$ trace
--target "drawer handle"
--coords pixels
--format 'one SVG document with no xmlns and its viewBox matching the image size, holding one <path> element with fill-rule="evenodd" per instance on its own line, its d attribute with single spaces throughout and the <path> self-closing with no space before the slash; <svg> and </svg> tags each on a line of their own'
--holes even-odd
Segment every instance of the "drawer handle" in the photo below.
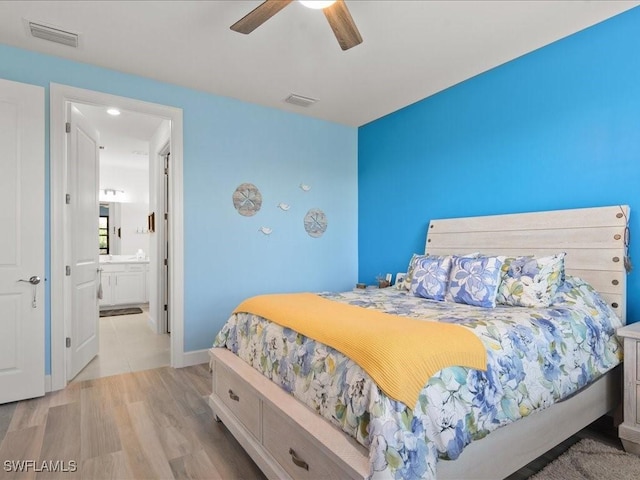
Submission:
<svg viewBox="0 0 640 480">
<path fill-rule="evenodd" d="M 236 394 L 230 389 L 229 388 L 228 393 L 230 398 L 235 401 L 239 401 L 239 396 Z"/>
<path fill-rule="evenodd" d="M 295 465 L 308 471 L 309 469 L 309 465 L 303 460 L 298 457 L 295 452 L 292 448 L 289 448 L 289 453 L 293 462 Z"/>
</svg>

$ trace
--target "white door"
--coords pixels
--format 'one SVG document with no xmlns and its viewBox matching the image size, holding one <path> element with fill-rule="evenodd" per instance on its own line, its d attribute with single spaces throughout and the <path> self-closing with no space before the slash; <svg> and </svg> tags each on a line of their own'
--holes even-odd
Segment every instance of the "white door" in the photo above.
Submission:
<svg viewBox="0 0 640 480">
<path fill-rule="evenodd" d="M 44 229 L 44 163 L 44 88 L 0 79 L 0 206 L 0 322 L 0 404 L 44 395 L 44 376 L 45 372 L 44 353 Z"/>
<path fill-rule="evenodd" d="M 68 114 L 70 130 L 67 134 L 68 174 L 68 186 L 70 197 L 68 214 L 71 236 L 69 257 L 70 259 L 71 317 L 70 346 L 67 350 L 67 379 L 73 379 L 99 352 L 99 308 L 98 304 L 99 252 L 98 226 L 99 222 L 99 153 L 98 134 L 83 115 L 70 104 Z"/>
</svg>

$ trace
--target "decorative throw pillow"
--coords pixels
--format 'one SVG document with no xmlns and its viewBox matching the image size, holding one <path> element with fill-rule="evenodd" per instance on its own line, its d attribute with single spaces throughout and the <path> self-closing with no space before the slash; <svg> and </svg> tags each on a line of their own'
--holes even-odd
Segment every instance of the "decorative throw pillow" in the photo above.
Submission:
<svg viewBox="0 0 640 480">
<path fill-rule="evenodd" d="M 453 302 L 484 307 L 495 308 L 497 291 L 500 282 L 502 261 L 497 257 L 480 256 L 476 258 L 454 257 L 452 261 L 452 265 L 449 280 L 449 292 Z"/>
<path fill-rule="evenodd" d="M 401 289 L 410 290 L 414 271 L 417 262 L 421 259 L 426 257 L 426 255 L 413 254 L 408 266 L 407 271 Z"/>
<path fill-rule="evenodd" d="M 444 300 L 445 294 L 447 290 L 452 257 L 448 256 L 443 257 L 437 256 L 428 256 L 418 260 L 415 265 L 412 282 L 411 281 L 410 292 L 415 296 L 440 301 Z"/>
<path fill-rule="evenodd" d="M 558 289 L 562 285 L 564 276 L 564 262 L 565 252 L 550 256 L 537 258 L 532 256 L 505 258 L 502 268 L 502 277 L 497 296 L 497 303 L 506 305 L 530 307 L 549 307 Z"/>
<path fill-rule="evenodd" d="M 485 255 L 484 255 L 479 252 L 473 252 L 468 254 L 460 255 L 452 255 L 450 256 L 452 261 L 456 258 L 477 258 L 483 256 L 487 256 Z M 445 301 L 450 302 L 454 302 L 454 299 L 451 293 L 449 288 L 447 288 L 447 292 L 445 296 Z"/>
<path fill-rule="evenodd" d="M 406 275 L 402 284 L 397 287 L 400 289 L 407 290 L 411 290 L 411 286 L 414 272 L 415 266 L 418 261 L 422 259 L 431 256 L 428 254 L 424 255 L 414 254 L 413 255 L 409 263 Z M 460 255 L 461 257 L 465 257 L 474 258 L 480 256 L 479 252 L 474 252 L 468 254 Z M 451 260 L 454 257 L 450 255 L 448 256 Z"/>
</svg>

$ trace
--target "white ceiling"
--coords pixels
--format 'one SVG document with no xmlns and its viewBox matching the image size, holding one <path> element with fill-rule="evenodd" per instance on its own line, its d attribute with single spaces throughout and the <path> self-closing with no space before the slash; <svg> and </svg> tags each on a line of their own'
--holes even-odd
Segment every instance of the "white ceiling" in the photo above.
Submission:
<svg viewBox="0 0 640 480">
<path fill-rule="evenodd" d="M 0 42 L 239 99 L 353 126 L 360 126 L 487 70 L 638 5 L 640 1 L 524 1 L 455 1 L 347 0 L 347 4 L 364 40 L 362 44 L 344 52 L 339 47 L 323 14 L 294 2 L 248 36 L 230 31 L 229 26 L 253 9 L 260 1 L 219 1 L 0 1 Z M 80 48 L 76 49 L 28 37 L 24 18 L 81 33 Z M 306 109 L 282 102 L 291 92 L 320 100 Z"/>
<path fill-rule="evenodd" d="M 100 165 L 118 169 L 124 173 L 125 169 L 149 170 L 148 155 L 149 141 L 156 132 L 163 120 L 159 117 L 155 117 L 133 112 L 124 111 L 118 116 L 111 116 L 106 111 L 106 107 L 81 104 L 77 103 L 73 105 L 88 119 L 90 123 L 100 134 L 99 145 L 104 148 L 100 151 Z"/>
</svg>

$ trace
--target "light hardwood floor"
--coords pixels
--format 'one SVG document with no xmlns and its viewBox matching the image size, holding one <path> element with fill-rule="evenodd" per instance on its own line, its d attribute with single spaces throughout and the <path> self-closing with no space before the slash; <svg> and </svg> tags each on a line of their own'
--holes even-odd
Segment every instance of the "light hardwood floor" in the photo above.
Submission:
<svg viewBox="0 0 640 480">
<path fill-rule="evenodd" d="M 44 397 L 0 406 L 0 418 L 10 418 L 6 435 L 0 445 L 0 479 L 111 479 L 115 480 L 136 479 L 266 479 L 262 473 L 224 426 L 214 421 L 206 400 L 211 391 L 211 377 L 206 364 L 181 369 L 161 368 L 72 383 L 64 390 L 48 394 Z M 593 438 L 621 447 L 614 428 L 605 419 L 582 431 L 510 477 L 509 480 L 523 480 L 540 470 L 581 438 Z M 25 472 L 21 474 L 4 472 L 4 460 L 77 461 L 78 471 L 74 473 Z"/>
<path fill-rule="evenodd" d="M 36 399 L 19 402 L 15 407 L 7 432 L 0 446 L 0 479 L 42 479 L 49 478 L 118 479 L 265 479 L 261 472 L 223 425 L 214 421 L 206 399 L 211 391 L 211 377 L 206 364 L 182 369 L 161 368 L 72 383 L 65 389 Z M 4 460 L 77 461 L 78 471 L 74 473 L 27 472 L 21 474 L 4 472 Z"/>
</svg>

